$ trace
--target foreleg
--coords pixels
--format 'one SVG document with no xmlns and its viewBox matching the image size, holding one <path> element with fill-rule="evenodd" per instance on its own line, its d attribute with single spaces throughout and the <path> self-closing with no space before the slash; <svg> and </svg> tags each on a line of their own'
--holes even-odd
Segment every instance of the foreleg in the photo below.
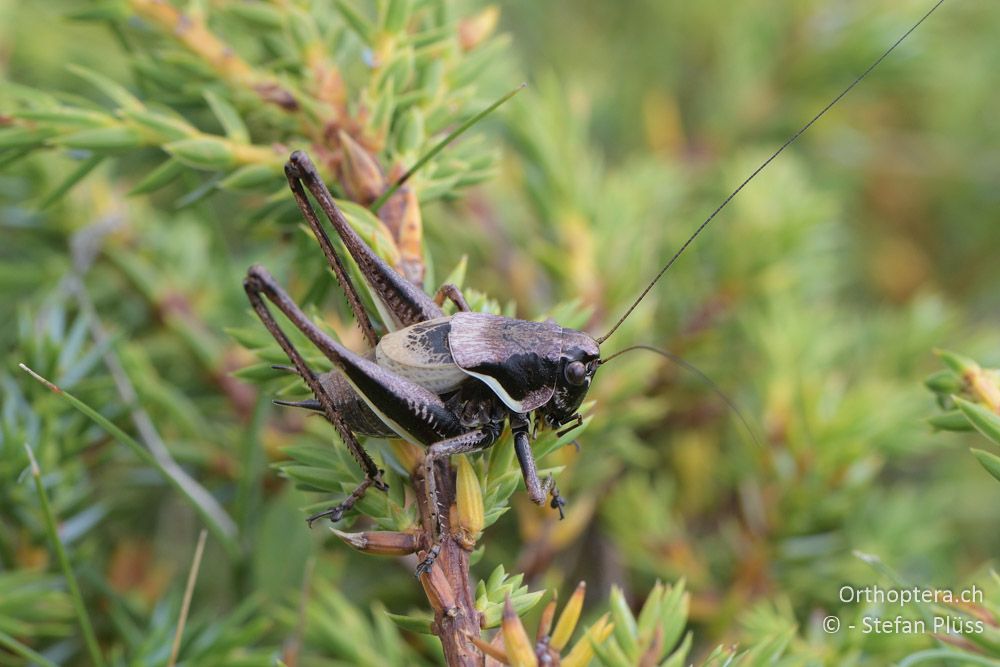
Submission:
<svg viewBox="0 0 1000 667">
<path fill-rule="evenodd" d="M 512 420 L 512 430 L 514 437 L 514 449 L 524 478 L 526 489 L 532 502 L 539 505 L 543 504 L 548 496 L 551 495 L 550 507 L 559 511 L 560 519 L 564 518 L 564 511 L 565 501 L 560 495 L 553 476 L 549 476 L 544 483 L 540 481 L 537 472 L 536 464 L 530 446 L 528 423 L 526 419 L 520 420 Z"/>
</svg>

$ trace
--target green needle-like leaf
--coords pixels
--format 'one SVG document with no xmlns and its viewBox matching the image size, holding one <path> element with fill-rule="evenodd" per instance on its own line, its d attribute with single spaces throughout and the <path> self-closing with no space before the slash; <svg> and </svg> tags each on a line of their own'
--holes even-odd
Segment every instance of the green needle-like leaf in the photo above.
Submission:
<svg viewBox="0 0 1000 667">
<path fill-rule="evenodd" d="M 194 486 L 166 466 L 138 442 L 108 420 L 104 416 L 69 393 L 64 391 L 23 364 L 18 365 L 34 378 L 106 431 L 119 442 L 125 445 L 137 455 L 142 462 L 158 470 L 169 484 L 182 494 L 201 517 L 216 538 L 224 545 L 231 556 L 238 556 L 239 550 L 236 540 L 236 527 L 230 518 L 222 512 L 213 499 L 209 498 L 201 488 Z"/>
<path fill-rule="evenodd" d="M 51 192 L 45 197 L 39 205 L 40 210 L 45 210 L 58 201 L 78 183 L 82 180 L 104 160 L 104 156 L 100 155 L 95 155 L 85 160 Z"/>
<path fill-rule="evenodd" d="M 75 575 L 64 546 L 60 537 L 47 492 L 43 483 L 39 466 L 30 447 L 26 443 L 25 447 L 30 463 L 30 470 L 39 499 L 49 540 L 56 554 L 68 586 L 76 613 L 92 664 L 101 667 L 105 664 L 98 642 Z"/>
<path fill-rule="evenodd" d="M 992 453 L 982 450 L 973 448 L 971 451 L 984 468 L 995 478 L 1000 482 L 1000 457 Z"/>
<path fill-rule="evenodd" d="M 977 430 L 996 444 L 1000 444 L 1000 416 L 990 410 L 984 406 L 956 396 L 954 399 L 956 404 L 961 411 Z"/>
<path fill-rule="evenodd" d="M 55 663 L 35 651 L 4 632 L 0 631 L 0 645 L 6 648 L 13 653 L 44 667 L 58 667 Z"/>
</svg>

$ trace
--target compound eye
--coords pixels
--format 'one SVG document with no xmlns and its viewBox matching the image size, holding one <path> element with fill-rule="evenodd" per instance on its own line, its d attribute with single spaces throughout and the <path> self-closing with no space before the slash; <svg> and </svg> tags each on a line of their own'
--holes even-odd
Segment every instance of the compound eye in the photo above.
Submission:
<svg viewBox="0 0 1000 667">
<path fill-rule="evenodd" d="M 587 373 L 585 365 L 579 361 L 573 361 L 568 364 L 565 369 L 565 375 L 566 379 L 570 384 L 578 386 L 582 385 L 586 382 Z"/>
</svg>

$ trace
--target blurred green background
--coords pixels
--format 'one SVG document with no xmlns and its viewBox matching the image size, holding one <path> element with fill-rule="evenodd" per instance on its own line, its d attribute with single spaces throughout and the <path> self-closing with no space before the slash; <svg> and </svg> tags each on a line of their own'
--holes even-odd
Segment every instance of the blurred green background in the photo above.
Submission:
<svg viewBox="0 0 1000 667">
<path fill-rule="evenodd" d="M 699 378 L 639 351 L 602 368 L 591 392 L 593 418 L 578 444 L 550 456 L 572 515 L 560 525 L 515 493 L 509 511 L 487 530 L 475 574 L 484 578 L 500 563 L 534 588 L 570 592 L 578 579 L 588 580 L 588 614 L 599 615 L 613 583 L 637 609 L 656 580 L 687 581 L 694 661 L 719 643 L 747 646 L 781 634 L 786 664 L 885 664 L 942 644 L 929 635 L 822 633 L 821 618 L 896 612 L 838 600 L 841 585 L 961 589 L 976 582 L 997 605 L 1000 489 L 967 452 L 975 436 L 934 433 L 924 420 L 937 409 L 921 380 L 936 367 L 934 347 L 958 348 L 990 365 L 999 363 L 1000 152 L 997 126 L 1000 4 L 949 1 L 852 93 L 757 178 L 716 220 L 605 347 L 610 352 L 638 342 L 664 347 L 698 366 L 741 408 L 760 442 Z M 201 519 L 160 474 L 16 368 L 24 361 L 134 435 L 133 408 L 141 404 L 169 452 L 234 521 L 229 548 L 212 535 L 193 603 L 186 664 L 268 663 L 297 637 L 300 591 L 306 570 L 323 583 L 309 610 L 301 664 L 404 664 L 437 659 L 433 640 L 387 626 L 382 608 L 399 613 L 426 605 L 406 563 L 354 554 L 322 530 L 307 530 L 300 507 L 330 498 L 298 490 L 273 468 L 296 443 L 331 444 L 332 429 L 269 405 L 276 389 L 232 377 L 257 360 L 225 329 L 262 330 L 248 309 L 240 281 L 250 263 L 262 262 L 348 340 L 359 342 L 311 239 L 302 233 L 278 168 L 289 148 L 315 146 L 283 112 L 233 91 L 232 80 L 206 70 L 134 9 L 142 3 L 0 2 L 0 245 L 0 340 L 6 355 L 0 374 L 0 631 L 64 664 L 89 664 L 27 468 L 24 442 L 34 449 L 103 651 L 119 664 L 164 664 Z M 526 80 L 529 87 L 438 158 L 412 186 L 420 200 L 430 290 L 467 257 L 465 285 L 531 319 L 549 313 L 602 334 L 678 246 L 735 186 L 929 8 L 928 2 L 561 2 L 498 3 L 500 21 L 489 43 L 443 49 L 444 83 L 417 102 L 425 135 L 403 146 L 410 116 L 389 110 L 387 141 L 369 147 L 386 165 L 410 164 L 453 122 Z M 213 85 L 244 116 L 252 142 L 273 151 L 247 188 L 222 182 L 239 164 L 182 159 L 175 179 L 153 193 L 128 193 L 166 158 L 156 137 L 93 145 L 19 114 L 40 104 L 28 90 L 59 92 L 58 104 L 107 111 L 117 107 L 94 81 L 66 70 L 81 65 L 214 136 L 226 128 L 200 95 Z M 343 70 L 348 100 L 367 99 L 379 114 L 372 50 L 344 34 L 344 5 L 377 17 L 376 3 L 203 1 L 184 6 L 220 32 L 246 60 L 285 83 L 317 42 Z M 449 35 L 484 4 L 414 0 L 412 22 L 433 22 Z M 103 355 L 112 348 L 138 396 L 124 401 Z M 43 133 L 19 143 L 2 132 L 23 127 Z M 2 664 L 28 664 L 0 651 Z M 107 339 L 94 338 L 95 313 Z M 429 64 L 415 80 L 428 87 Z M 351 645 L 363 635 L 376 647 Z"/>
</svg>

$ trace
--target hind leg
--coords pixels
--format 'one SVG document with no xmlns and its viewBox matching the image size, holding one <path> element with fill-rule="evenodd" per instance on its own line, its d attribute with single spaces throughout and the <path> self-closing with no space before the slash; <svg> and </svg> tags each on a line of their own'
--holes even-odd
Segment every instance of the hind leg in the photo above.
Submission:
<svg viewBox="0 0 1000 667">
<path fill-rule="evenodd" d="M 348 222 L 338 207 L 315 167 L 305 153 L 296 150 L 290 157 L 285 169 L 290 185 L 302 212 L 307 218 L 344 289 L 348 291 L 346 277 L 342 267 L 305 196 L 305 189 L 311 193 L 359 268 L 386 326 L 393 331 L 413 324 L 443 316 L 440 307 L 418 287 L 403 277 L 372 251 Z M 353 294 L 348 297 L 360 322 L 364 311 L 352 285 Z"/>
<path fill-rule="evenodd" d="M 310 523 L 325 515 L 336 521 L 359 500 L 371 485 L 383 491 L 388 488 L 381 478 L 381 472 L 357 439 L 347 423 L 339 412 L 314 371 L 307 365 L 304 359 L 277 323 L 263 299 L 266 294 L 295 324 L 298 328 L 303 329 L 299 317 L 313 327 L 295 306 L 291 313 L 287 306 L 291 303 L 287 295 L 277 287 L 268 273 L 258 267 L 252 267 L 244 281 L 244 286 L 249 299 L 259 318 L 290 359 L 296 371 L 304 380 L 318 400 L 323 413 L 336 430 L 365 474 L 365 479 L 346 500 L 324 513 L 310 517 Z"/>
<path fill-rule="evenodd" d="M 488 446 L 496 440 L 502 428 L 502 421 L 469 432 L 441 398 L 429 390 L 376 364 L 371 360 L 353 353 L 332 339 L 311 321 L 262 267 L 254 266 L 249 271 L 245 281 L 246 290 L 258 314 L 317 394 L 327 415 L 342 430 L 345 440 L 373 484 L 380 483 L 373 463 L 354 438 L 348 423 L 336 409 L 330 395 L 303 361 L 276 323 L 265 302 L 265 298 L 281 311 L 333 364 L 356 393 L 392 432 L 410 442 L 429 445 L 425 460 L 427 502 L 439 537 L 447 533 L 446 512 L 440 505 L 436 485 L 434 462 L 443 457 Z M 424 564 L 423 571 L 430 567 L 437 549 L 432 549 L 432 554 Z M 332 508 L 328 516 L 335 516 L 344 508 Z M 359 487 L 357 495 L 363 494 L 365 489 Z M 344 502 L 349 507 L 355 497 Z"/>
<path fill-rule="evenodd" d="M 323 228 L 305 193 L 297 171 L 290 162 L 285 165 L 286 177 L 298 207 L 309 225 L 347 299 L 355 318 L 358 323 L 369 346 L 374 348 L 378 341 L 374 328 L 357 290 L 349 276 L 329 237 Z"/>
<path fill-rule="evenodd" d="M 353 508 L 356 503 L 362 498 L 369 487 L 377 482 L 371 478 L 366 478 L 345 500 L 321 512 L 312 515 L 307 518 L 307 522 L 310 528 L 315 521 L 324 518 L 328 518 L 334 523 L 340 520 L 346 512 Z"/>
</svg>

